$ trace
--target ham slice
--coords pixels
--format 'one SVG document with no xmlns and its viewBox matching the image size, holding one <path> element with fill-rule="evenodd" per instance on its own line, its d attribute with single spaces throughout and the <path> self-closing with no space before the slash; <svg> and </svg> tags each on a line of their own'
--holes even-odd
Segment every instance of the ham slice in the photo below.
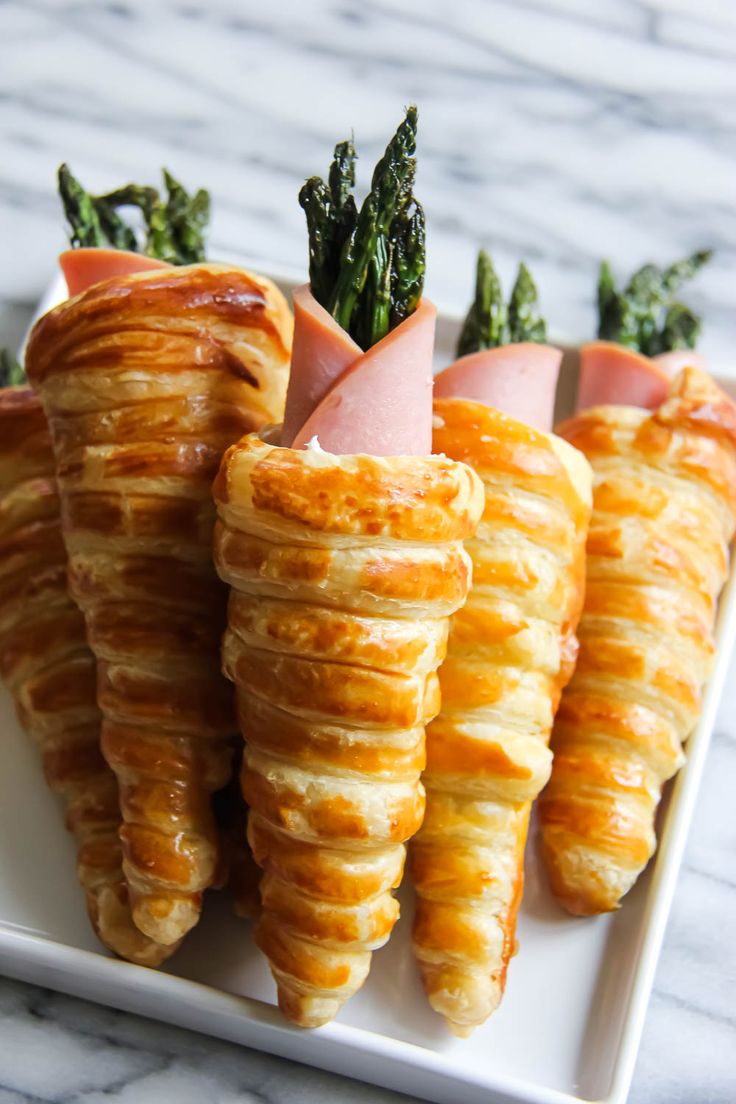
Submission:
<svg viewBox="0 0 736 1104">
<path fill-rule="evenodd" d="M 283 446 L 291 446 L 297 433 L 340 376 L 362 356 L 362 350 L 313 296 L 308 285 L 302 285 L 293 291 L 294 329 L 290 377 L 283 422 L 281 442 Z"/>
<path fill-rule="evenodd" d="M 59 263 L 66 281 L 70 299 L 84 291 L 89 287 L 106 279 L 152 269 L 173 267 L 169 263 L 130 251 L 101 248 L 85 247 L 65 251 L 59 257 Z"/>
<path fill-rule="evenodd" d="M 670 379 L 674 378 L 680 371 L 688 367 L 697 368 L 707 373 L 707 363 L 705 357 L 693 350 L 679 349 L 656 355 L 653 359 L 656 364 L 666 372 Z"/>
<path fill-rule="evenodd" d="M 580 354 L 580 373 L 578 389 L 577 411 L 600 405 L 627 405 L 651 409 L 658 407 L 665 400 L 670 380 L 670 374 L 665 364 L 658 363 L 660 358 L 651 358 L 613 342 L 597 341 L 582 346 Z"/>
<path fill-rule="evenodd" d="M 289 392 L 297 388 L 291 407 L 306 411 L 309 397 L 329 387 L 330 380 L 335 380 L 290 441 L 285 433 L 281 443 L 300 449 L 316 437 L 323 450 L 337 454 L 361 453 L 383 456 L 431 454 L 432 412 L 432 361 L 436 313 L 434 305 L 423 299 L 414 313 L 369 350 L 362 352 L 329 315 L 307 295 L 301 297 L 301 304 L 310 317 L 307 329 L 310 357 L 298 350 L 298 333 L 296 329 Z"/>
<path fill-rule="evenodd" d="M 476 352 L 462 357 L 439 374 L 435 379 L 434 394 L 437 398 L 463 398 L 484 403 L 535 429 L 548 431 L 552 428 L 556 388 L 562 354 L 559 350 L 547 345 L 524 342 Z"/>
</svg>

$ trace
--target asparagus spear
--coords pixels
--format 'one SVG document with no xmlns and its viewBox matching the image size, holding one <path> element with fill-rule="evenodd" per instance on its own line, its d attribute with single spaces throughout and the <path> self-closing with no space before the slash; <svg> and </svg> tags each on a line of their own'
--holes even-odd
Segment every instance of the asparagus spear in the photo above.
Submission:
<svg viewBox="0 0 736 1104">
<path fill-rule="evenodd" d="M 504 342 L 506 311 L 503 301 L 501 285 L 495 269 L 487 252 L 481 248 L 478 254 L 476 272 L 475 296 L 464 322 L 457 345 L 457 357 L 485 349 L 496 347 Z"/>
<path fill-rule="evenodd" d="M 414 198 L 410 197 L 409 201 L 399 210 L 391 228 L 391 242 L 393 250 L 391 269 L 391 308 L 390 329 L 394 327 L 414 312 L 422 296 L 426 266 L 426 233 L 424 209 Z"/>
<path fill-rule="evenodd" d="M 666 351 L 676 349 L 694 349 L 701 330 L 701 318 L 684 305 L 680 303 L 672 303 L 667 310 L 660 337 L 660 347 L 658 351 Z"/>
<path fill-rule="evenodd" d="M 5 348 L 0 351 L 0 388 L 18 385 L 28 382 L 24 369 L 16 358 Z"/>
<path fill-rule="evenodd" d="M 343 247 L 355 227 L 358 215 L 354 197 L 350 191 L 355 185 L 355 162 L 357 157 L 352 138 L 336 145 L 332 164 L 329 171 L 329 188 L 331 207 L 331 232 L 329 242 L 330 250 L 329 263 L 333 284 L 337 277 Z"/>
<path fill-rule="evenodd" d="M 517 278 L 511 293 L 508 309 L 508 342 L 531 342 L 542 343 L 546 341 L 546 321 L 536 313 L 538 305 L 538 292 L 530 273 L 524 264 L 520 263 Z"/>
<path fill-rule="evenodd" d="M 356 154 L 351 139 L 335 145 L 333 161 L 329 171 L 329 188 L 318 176 L 307 179 L 299 194 L 299 202 L 305 211 L 309 233 L 310 283 L 315 298 L 328 309 L 331 292 L 338 275 L 342 250 L 357 222 L 357 212 L 354 199 L 350 192 L 355 182 L 355 164 Z"/>
<path fill-rule="evenodd" d="M 311 290 L 316 300 L 325 307 L 329 308 L 329 297 L 333 282 L 332 271 L 330 241 L 333 226 L 331 219 L 329 191 L 321 177 L 312 177 L 307 180 L 299 192 L 299 202 L 306 214 L 309 243 L 309 270 Z"/>
<path fill-rule="evenodd" d="M 358 214 L 350 189 L 354 184 L 355 152 L 350 142 L 338 144 L 329 175 L 329 187 L 319 178 L 310 178 L 301 189 L 299 200 L 307 216 L 310 257 L 310 278 L 313 294 L 364 349 L 368 349 L 415 309 L 423 290 L 425 257 L 424 214 L 414 195 L 417 108 L 411 106 L 375 168 L 370 191 Z"/>
<path fill-rule="evenodd" d="M 58 185 L 66 217 L 71 227 L 70 242 L 73 247 L 101 247 L 113 244 L 110 233 L 114 236 L 118 231 L 118 225 L 122 223 L 111 208 L 107 230 L 103 226 L 97 202 L 81 185 L 72 174 L 67 165 L 62 163 L 58 171 Z M 132 249 L 135 249 L 135 238 L 133 237 Z"/>
<path fill-rule="evenodd" d="M 167 194 L 166 206 L 154 204 L 149 223 L 149 234 L 145 251 L 151 256 L 177 264 L 189 264 L 204 260 L 205 256 L 204 234 L 210 217 L 210 197 L 206 190 L 200 189 L 191 197 L 177 180 L 164 168 L 163 173 Z M 156 229 L 154 234 L 152 224 L 156 218 Z"/>
<path fill-rule="evenodd" d="M 711 250 L 702 250 L 663 269 L 653 264 L 647 264 L 633 274 L 623 291 L 617 291 L 608 262 L 601 263 L 598 286 L 599 327 L 598 336 L 638 350 L 648 356 L 677 347 L 692 348 L 700 331 L 700 319 L 685 307 L 674 301 L 674 294 L 685 281 L 693 277 L 712 255 Z"/>
<path fill-rule="evenodd" d="M 514 342 L 528 341 L 540 343 L 546 341 L 546 322 L 536 312 L 539 294 L 529 271 L 524 264 L 520 264 L 518 274 L 510 296 L 508 307 L 504 305 L 500 281 L 488 254 L 481 248 L 477 259 L 475 296 L 463 325 L 457 345 L 457 357 Z"/>
</svg>

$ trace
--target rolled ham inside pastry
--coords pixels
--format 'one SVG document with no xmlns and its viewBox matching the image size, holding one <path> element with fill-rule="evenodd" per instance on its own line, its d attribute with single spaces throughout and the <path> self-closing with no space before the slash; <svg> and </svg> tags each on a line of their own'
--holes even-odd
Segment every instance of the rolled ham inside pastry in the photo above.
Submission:
<svg viewBox="0 0 736 1104">
<path fill-rule="evenodd" d="M 427 455 L 431 450 L 432 357 L 437 309 L 426 299 L 421 301 L 416 311 L 369 350 L 363 352 L 304 286 L 294 292 L 295 315 L 294 352 L 281 444 L 300 449 L 316 438 L 323 449 L 334 454 L 407 455 Z"/>
<path fill-rule="evenodd" d="M 225 622 L 226 591 L 215 574 L 210 550 L 215 517 L 210 487 L 225 448 L 244 433 L 282 416 L 292 325 L 287 305 L 273 284 L 233 266 L 205 264 L 117 275 L 94 284 L 47 315 L 35 326 L 28 349 L 28 376 L 41 395 L 51 426 L 61 494 L 64 537 L 69 556 L 71 590 L 85 616 L 90 644 L 98 660 L 97 691 L 103 717 L 102 750 L 118 777 L 124 824 L 120 832 L 135 924 L 158 943 L 173 944 L 197 921 L 203 890 L 213 883 L 218 867 L 217 838 L 210 797 L 227 782 L 231 769 L 231 736 L 236 730 L 231 690 L 220 670 L 219 645 Z"/>
<path fill-rule="evenodd" d="M 433 449 L 470 465 L 483 481 L 485 505 L 478 531 L 465 542 L 473 563 L 473 582 L 466 604 L 452 618 L 446 659 L 439 672 L 443 709 L 427 729 L 426 810 L 425 822 L 410 846 L 410 872 L 418 894 L 413 940 L 428 1000 L 456 1035 L 466 1036 L 495 1010 L 503 994 L 509 962 L 516 945 L 516 919 L 523 888 L 523 859 L 531 805 L 549 777 L 551 756 L 547 746 L 561 688 L 570 675 L 575 655 L 575 628 L 582 600 L 584 543 L 590 508 L 591 473 L 582 455 L 542 428 L 551 423 L 559 351 L 526 342 L 466 356 L 437 377 Z M 510 407 L 516 417 L 502 411 L 495 403 Z"/>
<path fill-rule="evenodd" d="M 665 401 L 673 377 L 684 368 L 693 367 L 706 371 L 705 359 L 695 351 L 686 349 L 676 350 L 650 357 L 614 342 L 596 341 L 582 346 L 580 353 L 580 372 L 576 410 L 580 412 L 601 405 L 631 406 L 644 409 L 655 409 Z"/>
<path fill-rule="evenodd" d="M 656 846 L 654 819 L 663 784 L 683 763 L 682 747 L 700 715 L 702 687 L 710 670 L 714 650 L 713 631 L 717 599 L 728 573 L 730 543 L 736 521 L 736 407 L 699 368 L 685 368 L 669 385 L 664 400 L 652 412 L 631 405 L 632 389 L 624 379 L 627 405 L 600 405 L 582 411 L 561 426 L 559 432 L 586 455 L 594 470 L 594 506 L 587 548 L 587 591 L 579 632 L 580 652 L 573 679 L 563 695 L 553 735 L 554 763 L 551 780 L 540 801 L 543 848 L 554 891 L 570 913 L 586 916 L 615 909 L 645 867 Z M 649 402 L 649 369 L 635 389 L 641 403 Z"/>
<path fill-rule="evenodd" d="M 100 747 L 101 715 L 96 702 L 95 658 L 88 646 L 83 617 L 67 591 L 67 558 L 62 538 L 59 500 L 50 435 L 39 398 L 27 386 L 0 389 L 0 672 L 13 697 L 21 724 L 40 749 L 47 785 L 64 800 L 67 826 L 77 838 L 77 872 L 85 892 L 89 917 L 99 938 L 113 953 L 142 965 L 157 966 L 176 949 L 176 945 L 163 946 L 147 938 L 133 925 L 118 836 L 120 817 L 116 778 L 103 759 Z"/>
</svg>

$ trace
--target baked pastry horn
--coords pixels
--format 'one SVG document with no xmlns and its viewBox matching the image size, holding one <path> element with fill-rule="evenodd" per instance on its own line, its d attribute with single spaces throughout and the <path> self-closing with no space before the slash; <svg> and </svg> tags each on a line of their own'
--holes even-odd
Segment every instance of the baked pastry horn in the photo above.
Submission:
<svg viewBox="0 0 736 1104">
<path fill-rule="evenodd" d="M 584 542 L 590 510 L 591 472 L 582 455 L 547 430 L 550 425 L 561 352 L 545 344 L 542 320 L 528 318 L 524 329 L 499 326 L 494 347 L 481 347 L 480 330 L 487 334 L 491 302 L 482 302 L 483 290 L 495 276 L 488 256 L 480 253 L 477 294 L 459 346 L 460 358 L 435 379 L 433 450 L 469 464 L 484 482 L 485 506 L 478 532 L 465 543 L 473 563 L 473 581 L 467 602 L 452 618 L 446 659 L 439 671 L 442 711 L 427 728 L 426 813 L 423 826 L 410 844 L 410 874 L 418 895 L 412 941 L 429 1001 L 455 1035 L 466 1036 L 495 1010 L 503 995 L 510 958 L 515 953 L 517 914 L 522 895 L 524 852 L 532 803 L 550 774 L 548 742 L 561 687 L 570 675 L 575 655 L 575 628 L 582 600 Z M 519 279 L 535 294 L 529 275 L 522 266 Z"/>
<path fill-rule="evenodd" d="M 604 404 L 582 411 L 559 427 L 559 432 L 588 457 L 595 474 L 594 505 L 587 550 L 587 591 L 579 632 L 581 648 L 575 674 L 562 699 L 553 735 L 554 763 L 551 780 L 540 801 L 543 851 L 555 894 L 572 914 L 589 915 L 616 909 L 645 867 L 656 846 L 654 817 L 663 786 L 684 761 L 682 746 L 697 721 L 714 651 L 713 633 L 717 599 L 727 575 L 736 514 L 736 406 L 701 369 L 685 368 L 669 385 L 663 402 L 650 411 L 640 406 L 655 397 L 659 369 L 634 351 L 598 344 L 583 352 L 588 389 L 612 389 L 602 379 L 618 367 L 620 405 Z"/>
<path fill-rule="evenodd" d="M 225 448 L 243 434 L 281 416 L 291 340 L 291 316 L 283 296 L 271 282 L 231 265 L 199 264 L 177 268 L 167 266 L 101 280 L 45 315 L 35 326 L 28 346 L 27 370 L 44 403 L 54 441 L 72 593 L 85 615 L 90 644 L 98 660 L 98 699 L 103 715 L 102 750 L 117 775 L 124 823 L 120 832 L 135 924 L 158 942 L 174 943 L 198 920 L 203 892 L 217 875 L 217 841 L 210 794 L 225 785 L 231 772 L 231 734 L 236 731 L 231 689 L 219 670 L 219 642 L 225 622 L 225 592 L 212 566 L 211 545 L 215 515 L 210 486 Z"/>
<path fill-rule="evenodd" d="M 87 644 L 83 617 L 67 591 L 66 561 L 50 437 L 40 401 L 27 385 L 0 387 L 0 672 L 12 695 L 20 723 L 40 749 L 47 785 L 64 800 L 67 826 L 77 838 L 77 872 L 85 893 L 89 917 L 100 940 L 117 955 L 146 966 L 157 966 L 175 950 L 177 945 L 161 946 L 139 932 L 132 921 L 118 835 L 120 819 L 116 778 L 102 757 L 100 746 L 101 716 L 96 703 L 95 659 Z"/>
<path fill-rule="evenodd" d="M 444 654 L 448 615 L 464 600 L 470 570 L 461 542 L 478 519 L 480 491 L 467 468 L 444 458 L 347 456 L 277 447 L 252 434 L 227 452 L 216 485 L 219 519 L 214 547 L 218 572 L 233 587 L 223 653 L 223 668 L 236 685 L 240 725 L 246 740 L 242 781 L 249 812 L 249 838 L 254 857 L 264 870 L 261 887 L 263 909 L 255 938 L 271 963 L 283 1012 L 302 1027 L 327 1022 L 366 979 L 372 950 L 386 941 L 397 918 L 399 906 L 390 893 L 401 881 L 405 841 L 421 823 L 424 805 L 419 776 L 424 763 L 424 724 L 440 706 L 435 670 Z"/>
<path fill-rule="evenodd" d="M 215 487 L 218 515 L 214 554 L 219 573 L 232 587 L 223 653 L 224 670 L 236 684 L 239 719 L 245 740 L 242 780 L 249 811 L 249 841 L 263 872 L 256 940 L 270 961 L 283 1014 L 302 1027 L 314 1027 L 331 1020 L 368 975 L 372 952 L 388 939 L 400 911 L 391 891 L 401 883 L 407 839 L 418 829 L 423 813 L 424 726 L 440 707 L 436 669 L 444 655 L 448 617 L 465 599 L 471 567 L 461 541 L 475 530 L 482 504 L 481 485 L 469 467 L 431 454 L 431 368 L 435 313 L 415 283 L 416 297 L 403 317 L 363 351 L 354 330 L 345 330 L 323 303 L 331 301 L 329 274 L 312 265 L 312 287 L 295 292 L 295 338 L 286 422 L 280 436 L 251 435 L 227 451 Z M 410 111 L 386 153 L 397 175 L 377 169 L 373 181 L 404 180 L 393 202 L 412 205 L 414 111 Z M 351 317 L 389 320 L 386 301 L 372 301 L 377 287 L 368 279 Z M 344 265 L 362 257 L 374 275 L 387 260 L 370 254 L 370 246 L 340 252 Z M 330 178 L 350 171 L 350 143 L 339 144 Z M 358 283 L 343 274 L 336 281 L 353 295 Z M 384 226 L 400 213 L 403 227 L 406 210 L 385 213 Z"/>
</svg>

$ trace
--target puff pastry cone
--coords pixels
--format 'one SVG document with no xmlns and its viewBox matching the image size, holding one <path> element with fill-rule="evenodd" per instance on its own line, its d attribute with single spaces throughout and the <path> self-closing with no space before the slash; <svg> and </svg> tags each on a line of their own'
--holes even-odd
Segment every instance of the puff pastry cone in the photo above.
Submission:
<svg viewBox="0 0 736 1104">
<path fill-rule="evenodd" d="M 322 367 L 344 350 L 347 366 L 300 430 L 280 437 L 252 434 L 227 451 L 214 487 L 218 513 L 214 556 L 219 574 L 232 587 L 223 653 L 223 667 L 236 686 L 239 719 L 245 742 L 242 777 L 251 849 L 263 872 L 256 941 L 269 960 L 283 1013 L 299 1026 L 314 1027 L 331 1020 L 368 975 L 372 952 L 388 939 L 400 911 L 391 892 L 402 880 L 406 840 L 418 829 L 423 813 L 424 726 L 440 707 L 436 670 L 445 652 L 449 616 L 465 600 L 471 566 L 461 543 L 477 525 L 482 503 L 480 483 L 469 468 L 445 457 L 431 456 L 431 361 L 435 310 L 427 303 L 364 354 L 303 287 L 295 293 L 296 326 L 292 378 L 303 398 Z M 387 396 L 393 386 L 415 388 L 412 424 Z M 376 454 L 394 448 L 392 441 L 407 448 L 407 455 Z M 400 383 L 394 353 L 405 370 Z"/>
<path fill-rule="evenodd" d="M 590 510 L 591 472 L 583 456 L 555 435 L 527 423 L 549 423 L 561 353 L 549 346 L 519 343 L 464 356 L 435 379 L 433 450 L 469 464 L 481 478 L 485 494 L 484 512 L 476 535 L 465 542 L 473 563 L 473 583 L 466 604 L 452 617 L 447 657 L 439 672 L 443 708 L 427 730 L 427 765 L 423 778 L 428 800 L 424 824 L 410 844 L 410 874 L 418 895 L 412 941 L 429 1002 L 457 1036 L 467 1036 L 494 1011 L 503 995 L 509 961 L 515 950 L 516 919 L 523 888 L 523 859 L 531 806 L 550 774 L 548 742 L 561 687 L 570 675 L 575 653 L 575 629 L 582 601 L 584 544 Z"/>
<path fill-rule="evenodd" d="M 89 917 L 99 938 L 112 951 L 126 959 L 149 966 L 159 965 L 176 947 L 157 944 L 138 931 L 132 921 L 118 835 L 120 819 L 116 778 L 102 757 L 100 746 L 101 716 L 96 704 L 95 660 L 87 644 L 83 617 L 67 591 L 66 560 L 50 436 L 40 401 L 27 385 L 0 389 L 0 672 L 13 697 L 20 723 L 40 749 L 46 782 L 64 801 L 67 826 L 77 836 L 77 872 L 85 893 Z"/>
<path fill-rule="evenodd" d="M 616 909 L 643 870 L 656 846 L 654 819 L 663 785 L 683 764 L 683 746 L 701 710 L 701 690 L 712 666 L 715 604 L 728 572 L 730 543 L 736 519 L 736 406 L 701 369 L 685 368 L 671 383 L 657 384 L 657 366 L 637 354 L 619 350 L 621 390 L 642 403 L 661 386 L 662 400 L 651 410 L 607 403 L 583 410 L 561 425 L 558 432 L 587 455 L 595 474 L 594 505 L 587 550 L 587 593 L 579 629 L 580 653 L 574 676 L 562 698 L 553 735 L 554 763 L 551 780 L 540 801 L 543 850 L 555 894 L 572 914 L 589 915 Z M 587 354 L 608 364 L 617 347 L 597 345 Z"/>
<path fill-rule="evenodd" d="M 271 282 L 229 265 L 201 264 L 117 276 L 97 283 L 56 308 L 36 324 L 28 346 L 26 371 L 41 395 L 52 430 L 72 593 L 84 613 L 90 644 L 98 660 L 98 701 L 103 714 L 102 748 L 118 778 L 123 822 L 120 834 L 134 920 L 140 930 L 164 945 L 176 942 L 198 921 L 203 890 L 213 884 L 218 869 L 217 836 L 210 798 L 230 777 L 232 736 L 236 731 L 231 689 L 220 673 L 219 644 L 225 621 L 226 592 L 215 574 L 210 550 L 215 517 L 210 487 L 225 448 L 243 434 L 280 415 L 283 405 L 291 337 L 291 317 L 284 298 Z"/>
</svg>

